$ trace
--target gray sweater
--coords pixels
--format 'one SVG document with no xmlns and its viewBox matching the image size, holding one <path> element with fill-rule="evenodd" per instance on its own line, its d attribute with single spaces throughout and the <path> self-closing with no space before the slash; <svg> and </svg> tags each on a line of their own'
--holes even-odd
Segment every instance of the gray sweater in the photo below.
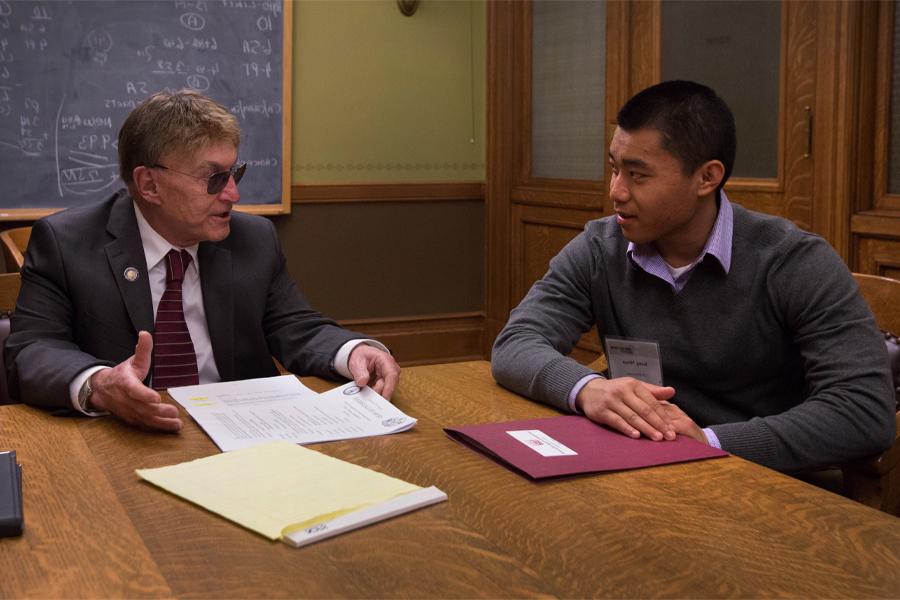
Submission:
<svg viewBox="0 0 900 600">
<path fill-rule="evenodd" d="M 551 261 L 548 273 L 532 287 L 497 338 L 492 353 L 493 376 L 501 385 L 529 397 L 567 411 L 567 397 L 577 381 L 592 371 L 566 356 L 584 332 L 596 325 L 599 335 L 659 341 L 665 384 L 676 388 L 675 402 L 701 427 L 711 427 L 727 452 L 782 471 L 796 471 L 838 464 L 883 451 L 895 437 L 894 401 L 884 343 L 847 267 L 823 238 L 802 231 L 784 219 L 763 215 L 735 205 L 731 269 L 727 275 L 718 261 L 708 256 L 696 266 L 684 288 L 677 295 L 669 284 L 637 267 L 626 255 L 627 243 L 613 217 L 593 221 Z"/>
</svg>

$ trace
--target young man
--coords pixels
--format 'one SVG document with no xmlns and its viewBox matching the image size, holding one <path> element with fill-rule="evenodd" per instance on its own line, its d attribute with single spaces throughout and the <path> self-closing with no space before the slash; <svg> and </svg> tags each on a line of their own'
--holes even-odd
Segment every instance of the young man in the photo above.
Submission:
<svg viewBox="0 0 900 600">
<path fill-rule="evenodd" d="M 842 463 L 881 451 L 891 444 L 895 435 L 894 400 L 882 340 L 846 266 L 823 239 L 801 231 L 786 220 L 756 213 L 730 203 L 722 189 L 732 170 L 736 145 L 734 121 L 729 107 L 709 88 L 689 81 L 671 81 L 652 86 L 630 99 L 618 114 L 618 125 L 609 148 L 610 192 L 616 215 L 593 221 L 552 260 L 547 274 L 532 287 L 496 340 L 492 357 L 494 377 L 500 384 L 529 397 L 585 416 L 629 435 L 663 441 L 682 434 L 775 469 L 797 471 Z M 665 388 L 627 377 L 606 379 L 566 356 L 583 333 L 595 325 L 601 337 L 658 342 Z"/>
<path fill-rule="evenodd" d="M 390 397 L 399 379 L 399 368 L 383 345 L 341 328 L 309 307 L 288 273 L 274 226 L 266 219 L 233 211 L 240 197 L 237 186 L 247 166 L 237 161 L 240 136 L 237 120 L 224 107 L 193 91 L 153 94 L 130 114 L 119 133 L 120 174 L 127 186 L 102 203 L 64 211 L 34 224 L 22 274 L 22 286 L 5 351 L 11 393 L 23 402 L 46 407 L 72 407 L 88 415 L 111 413 L 133 425 L 176 432 L 182 426 L 176 406 L 162 402 L 157 388 L 277 375 L 273 355 L 291 372 L 329 377 L 344 376 Z"/>
</svg>

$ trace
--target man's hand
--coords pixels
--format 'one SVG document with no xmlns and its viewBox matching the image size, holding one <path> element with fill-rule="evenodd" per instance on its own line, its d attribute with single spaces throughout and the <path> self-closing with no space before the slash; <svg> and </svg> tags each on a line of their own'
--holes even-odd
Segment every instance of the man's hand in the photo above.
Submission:
<svg viewBox="0 0 900 600">
<path fill-rule="evenodd" d="M 675 429 L 676 433 L 684 435 L 708 445 L 709 442 L 703 430 L 685 413 L 676 405 L 672 404 L 667 401 L 661 402 L 670 421 Z"/>
<path fill-rule="evenodd" d="M 399 366 L 391 355 L 379 349 L 364 343 L 360 343 L 352 351 L 348 360 L 348 368 L 357 386 L 362 387 L 368 385 L 376 392 L 388 400 L 393 393 L 399 380 L 400 370 Z"/>
<path fill-rule="evenodd" d="M 674 388 L 651 385 L 629 377 L 611 379 L 596 378 L 590 381 L 580 390 L 576 398 L 576 407 L 592 421 L 609 426 L 633 438 L 638 438 L 642 434 L 655 441 L 675 439 L 676 431 L 669 412 L 662 403 L 675 395 Z"/>
<path fill-rule="evenodd" d="M 133 356 L 112 368 L 99 370 L 90 377 L 94 391 L 90 399 L 91 404 L 99 410 L 109 412 L 130 424 L 142 427 L 167 431 L 179 431 L 182 427 L 177 407 L 161 401 L 160 394 L 142 384 L 150 369 L 153 344 L 152 336 L 146 331 L 141 330 Z"/>
</svg>

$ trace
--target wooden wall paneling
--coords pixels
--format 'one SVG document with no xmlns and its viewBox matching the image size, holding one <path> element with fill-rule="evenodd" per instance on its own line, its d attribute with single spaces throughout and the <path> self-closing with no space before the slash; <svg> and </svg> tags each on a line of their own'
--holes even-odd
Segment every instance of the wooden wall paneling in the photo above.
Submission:
<svg viewBox="0 0 900 600">
<path fill-rule="evenodd" d="M 606 188 L 608 181 L 589 181 L 531 177 L 531 145 L 532 31 L 531 2 L 519 2 L 489 9 L 489 71 L 492 58 L 497 61 L 489 96 L 489 132 L 494 133 L 493 141 L 489 138 L 489 171 L 507 178 L 499 183 L 489 173 L 487 191 L 489 229 L 495 239 L 508 238 L 511 251 L 506 255 L 496 252 L 489 254 L 488 261 L 505 260 L 509 268 L 506 306 L 496 298 L 502 291 L 488 275 L 489 296 L 486 332 L 489 344 L 505 322 L 509 310 L 519 302 L 533 283 L 545 273 L 550 260 L 573 237 L 583 230 L 584 223 L 609 211 Z M 630 69 L 625 62 L 630 54 L 630 22 L 633 3 L 614 0 L 607 4 L 606 29 L 606 82 L 605 121 L 609 137 L 613 133 L 616 111 L 633 92 L 628 88 Z M 573 354 L 579 361 L 592 362 L 602 351 L 595 334 L 590 334 L 581 341 Z M 488 267 L 488 273 L 498 270 L 496 262 Z M 491 203 L 506 203 L 505 209 Z M 496 163 L 503 160 L 511 161 L 510 165 Z M 491 32 L 496 36 L 491 43 Z M 494 18 L 501 22 L 491 23 Z"/>
<path fill-rule="evenodd" d="M 851 241 L 851 264 L 856 271 L 894 277 L 900 276 L 900 195 L 888 194 L 892 80 L 894 1 L 861 3 L 857 17 L 859 23 L 858 62 L 860 71 L 858 76 L 857 97 L 859 116 L 856 137 L 858 152 L 853 163 L 857 171 L 853 190 L 855 197 L 851 199 L 851 208 L 855 209 L 850 219 Z"/>
<path fill-rule="evenodd" d="M 531 1 L 520 1 L 517 7 L 516 15 L 517 19 L 516 24 L 517 35 L 515 44 L 516 48 L 514 72 L 516 89 L 520 92 L 514 100 L 516 123 L 514 135 L 514 186 L 523 185 L 531 180 L 532 150 L 532 117 L 533 101 L 532 97 L 533 81 L 532 72 L 533 50 L 533 13 Z"/>
<path fill-rule="evenodd" d="M 857 262 L 854 271 L 873 274 L 900 280 L 900 239 L 893 239 L 873 237 L 858 237 L 857 242 Z"/>
<path fill-rule="evenodd" d="M 856 190 L 857 181 L 855 173 L 861 169 L 855 161 L 859 154 L 858 138 L 854 127 L 860 121 L 858 80 L 860 76 L 861 17 L 865 2 L 817 3 L 817 43 L 816 112 L 814 116 L 813 152 L 817 167 L 814 172 L 813 230 L 823 235 L 849 265 L 851 260 L 850 231 L 851 200 Z"/>
<path fill-rule="evenodd" d="M 876 107 L 878 103 L 885 101 L 878 95 L 879 85 L 878 78 L 879 66 L 880 6 L 878 2 L 860 2 L 860 13 L 858 17 L 856 39 L 857 76 L 855 81 L 848 81 L 849 92 L 855 95 L 858 115 L 846 125 L 856 133 L 855 147 L 857 152 L 851 163 L 854 167 L 850 212 L 851 215 L 874 208 L 874 196 L 875 174 L 878 168 L 875 150 L 879 144 L 876 126 L 882 114 Z M 886 110 L 886 104 L 881 110 Z"/>
<path fill-rule="evenodd" d="M 631 95 L 629 79 L 631 74 L 629 67 L 631 38 L 633 34 L 631 28 L 632 8 L 639 4 L 626 0 L 609 0 L 607 6 L 606 85 L 605 117 L 606 121 L 605 142 L 607 152 L 617 127 L 617 113 Z M 612 214 L 613 207 L 608 194 L 612 175 L 608 166 L 604 171 L 604 185 L 603 196 L 598 206 L 604 214 Z"/>
<path fill-rule="evenodd" d="M 570 208 L 566 209 L 516 204 L 513 209 L 512 248 L 513 279 L 512 283 L 513 305 L 518 304 L 534 283 L 546 273 L 549 262 L 570 240 L 583 231 L 586 221 L 597 216 L 596 212 Z M 602 348 L 594 329 L 584 335 L 571 354 L 574 358 L 586 364 L 596 360 L 602 353 Z"/>
<path fill-rule="evenodd" d="M 411 366 L 425 364 L 478 360 L 485 359 L 485 314 L 480 312 L 440 315 L 423 315 L 384 319 L 365 319 L 341 320 L 341 325 L 355 331 L 359 331 L 376 338 L 390 348 L 393 355 L 401 366 Z"/>
<path fill-rule="evenodd" d="M 485 183 L 478 181 L 471 182 L 398 183 L 319 184 L 296 184 L 292 186 L 291 194 L 292 204 L 362 203 L 375 202 L 379 203 L 399 201 L 438 201 L 459 200 L 463 201 L 482 200 L 485 194 Z"/>
<path fill-rule="evenodd" d="M 815 2 L 784 2 L 782 6 L 782 44 L 781 57 L 779 137 L 779 179 L 774 186 L 770 180 L 733 179 L 726 187 L 729 196 L 747 208 L 788 218 L 805 230 L 814 230 L 813 204 L 813 183 L 814 161 L 818 158 L 815 153 L 809 153 L 808 145 L 810 136 L 808 110 L 812 115 L 812 128 L 816 126 L 816 88 L 817 14 Z"/>
<path fill-rule="evenodd" d="M 517 204 L 565 208 L 578 208 L 602 212 L 607 194 L 604 190 L 598 188 L 604 184 L 597 182 L 586 182 L 580 181 L 564 182 L 560 180 L 540 180 L 547 183 L 547 187 L 540 187 L 536 185 L 517 186 L 512 189 L 510 196 L 512 201 Z M 552 182 L 557 182 L 554 187 Z"/>
<path fill-rule="evenodd" d="M 630 27 L 632 9 L 638 4 L 627 0 L 608 0 L 607 5 L 606 38 L 606 95 L 605 112 L 607 125 L 611 125 L 613 130 L 607 130 L 607 148 L 611 139 L 616 123 L 616 118 L 618 111 L 631 95 L 629 83 L 631 72 L 628 67 L 630 56 L 630 45 L 632 34 Z"/>
<path fill-rule="evenodd" d="M 518 124 L 514 111 L 516 95 L 514 71 L 516 51 L 516 28 L 521 9 L 515 0 L 497 0 L 487 3 L 487 151 L 485 197 L 486 248 L 485 257 L 485 319 L 484 354 L 488 356 L 494 339 L 505 324 L 510 310 L 510 229 L 511 209 L 510 192 L 512 184 L 515 149 L 515 129 Z"/>
<path fill-rule="evenodd" d="M 628 30 L 631 34 L 628 67 L 628 88 L 622 103 L 641 90 L 660 81 L 661 77 L 661 8 L 658 0 L 645 2 L 631 2 L 628 8 L 630 24 Z"/>
<path fill-rule="evenodd" d="M 877 42 L 875 105 L 874 109 L 875 125 L 875 154 L 873 158 L 874 184 L 873 208 L 879 209 L 900 210 L 900 194 L 889 194 L 888 185 L 891 115 L 891 97 L 893 81 L 892 75 L 893 67 L 893 30 L 895 2 L 879 2 Z"/>
<path fill-rule="evenodd" d="M 886 210 L 872 210 L 858 213 L 854 215 L 851 220 L 851 227 L 854 234 L 864 236 L 880 236 L 891 237 L 900 239 L 900 220 L 894 212 Z"/>
<path fill-rule="evenodd" d="M 398 316 L 353 318 L 338 319 L 341 324 L 351 329 L 376 337 L 391 349 L 396 359 L 404 366 L 481 359 L 487 356 L 484 344 L 485 313 L 481 311 L 446 314 L 402 314 Z M 379 210 L 388 211 L 405 210 L 394 205 L 402 201 L 409 205 L 421 203 L 479 203 L 484 201 L 485 185 L 481 182 L 437 182 L 433 183 L 365 183 L 353 184 L 293 185 L 292 190 L 292 202 L 304 206 L 294 215 L 320 223 L 323 211 L 341 222 L 343 227 L 354 227 L 343 220 L 349 212 Z M 297 256 L 298 252 L 293 239 L 284 239 L 285 252 Z M 476 306 L 483 306 L 484 299 L 479 291 Z M 296 230 L 284 232 L 287 237 L 301 234 Z M 399 275 L 408 279 L 408 272 L 401 269 Z M 363 302 L 371 309 L 371 296 Z M 460 289 L 460 284 L 447 283 Z M 300 252 L 301 261 L 307 255 Z M 396 282 L 392 288 L 401 289 Z"/>
</svg>

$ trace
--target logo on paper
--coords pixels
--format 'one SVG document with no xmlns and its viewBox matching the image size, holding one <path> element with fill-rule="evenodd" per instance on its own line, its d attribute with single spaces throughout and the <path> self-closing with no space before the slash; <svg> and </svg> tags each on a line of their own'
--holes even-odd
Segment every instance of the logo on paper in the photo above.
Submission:
<svg viewBox="0 0 900 600">
<path fill-rule="evenodd" d="M 360 392 L 360 388 L 357 386 L 350 386 L 343 391 L 343 394 L 348 396 L 357 394 Z"/>
</svg>

